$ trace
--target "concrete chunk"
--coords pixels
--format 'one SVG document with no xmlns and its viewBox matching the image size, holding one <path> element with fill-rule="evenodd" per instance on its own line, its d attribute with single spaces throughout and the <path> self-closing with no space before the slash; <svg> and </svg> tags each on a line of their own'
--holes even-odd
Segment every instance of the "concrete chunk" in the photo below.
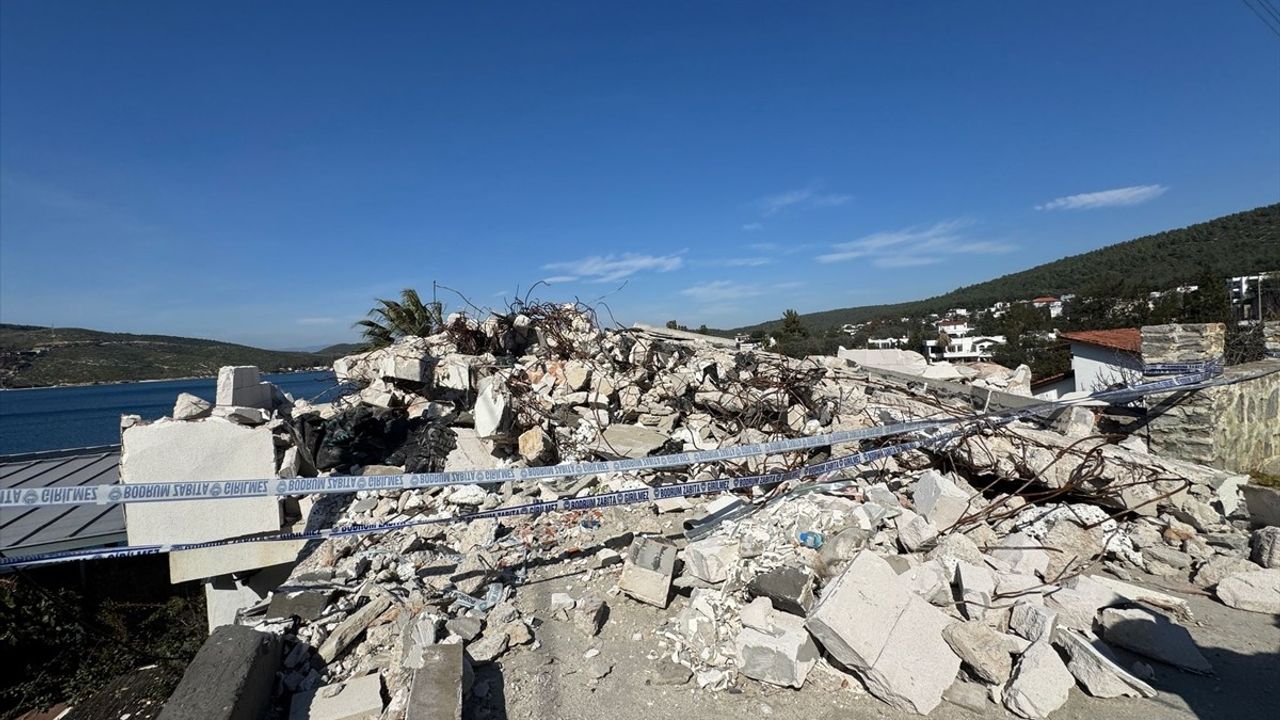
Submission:
<svg viewBox="0 0 1280 720">
<path fill-rule="evenodd" d="M 464 666 L 463 645 L 455 643 L 447 645 L 435 645 L 423 649 L 423 667 L 414 671 L 411 683 L 409 700 L 404 720 L 462 720 L 462 693 Z"/>
<path fill-rule="evenodd" d="M 179 393 L 171 416 L 176 420 L 193 420 L 208 417 L 211 413 L 213 405 L 204 399 L 189 393 Z"/>
<path fill-rule="evenodd" d="M 668 439 L 666 435 L 653 429 L 640 425 L 613 424 L 606 428 L 593 448 L 595 453 L 610 460 L 625 459 L 638 459 L 649 455 L 664 445 Z"/>
<path fill-rule="evenodd" d="M 814 602 L 814 577 L 804 569 L 793 567 L 783 567 L 759 575 L 752 579 L 747 588 L 749 595 L 767 598 L 775 609 L 801 616 L 806 615 Z"/>
<path fill-rule="evenodd" d="M 875 696 L 900 709 L 926 715 L 941 702 L 942 694 L 954 680 L 961 661 L 943 639 L 942 632 L 952 621 L 943 613 L 915 595 L 886 562 L 868 550 L 854 557 L 847 569 L 824 589 L 821 598 L 804 625 L 824 648 L 842 664 L 856 672 Z"/>
<path fill-rule="evenodd" d="M 244 720 L 261 717 L 267 711 L 281 658 L 280 636 L 258 632 L 240 625 L 225 625 L 216 629 L 202 646 L 186 669 L 178 686 L 165 704 L 159 716 L 160 720 Z"/>
<path fill-rule="evenodd" d="M 1009 710 L 1022 717 L 1038 720 L 1047 717 L 1067 702 L 1070 688 L 1074 686 L 1075 680 L 1049 642 L 1035 642 L 1020 658 L 1012 680 L 1004 693 L 1004 704 Z"/>
<path fill-rule="evenodd" d="M 1265 568 L 1280 568 L 1280 527 L 1271 526 L 1256 530 L 1253 534 L 1251 540 L 1251 560 Z"/>
<path fill-rule="evenodd" d="M 770 616 L 766 621 L 769 631 L 745 626 L 740 632 L 735 642 L 739 671 L 750 678 L 776 685 L 800 688 L 819 657 L 818 647 L 805 629 L 803 619 L 789 614 L 777 612 L 769 609 Z"/>
<path fill-rule="evenodd" d="M 970 494 L 945 475 L 930 469 L 916 483 L 913 497 L 917 512 L 939 529 L 951 528 L 961 517 L 976 509 L 970 507 Z"/>
<path fill-rule="evenodd" d="M 1001 539 L 997 548 L 991 550 L 990 554 L 993 558 L 1008 563 L 1012 572 L 1020 574 L 1033 575 L 1044 577 L 1050 564 L 1049 553 L 1038 547 L 1040 543 L 1030 536 L 1021 532 L 1015 532 Z"/>
<path fill-rule="evenodd" d="M 331 662 L 343 653 L 372 623 L 375 619 L 389 608 L 391 601 L 386 595 L 380 595 L 354 612 L 337 626 L 318 650 L 318 654 L 326 663 Z"/>
<path fill-rule="evenodd" d="M 684 551 L 685 571 L 699 579 L 712 584 L 724 582 L 728 576 L 729 569 L 737 563 L 738 544 L 718 537 L 710 537 L 688 544 Z"/>
<path fill-rule="evenodd" d="M 216 405 L 221 406 L 236 406 L 267 409 L 272 407 L 274 394 L 270 383 L 261 382 L 258 368 L 253 366 L 225 366 L 219 369 L 216 387 Z"/>
<path fill-rule="evenodd" d="M 1145 608 L 1119 609 L 1110 608 L 1103 611 L 1101 619 L 1103 637 L 1108 643 L 1189 671 L 1205 674 L 1212 673 L 1212 666 L 1200 651 L 1186 629 L 1173 623 L 1163 615 Z"/>
<path fill-rule="evenodd" d="M 1023 638 L 1032 642 L 1045 641 L 1050 641 L 1057 626 L 1057 612 L 1031 602 L 1024 602 L 1016 604 L 1011 613 L 1009 626 L 1011 630 Z"/>
<path fill-rule="evenodd" d="M 674 546 L 666 542 L 650 538 L 639 538 L 630 546 L 619 581 L 619 587 L 628 595 L 642 602 L 662 608 L 667 607 L 677 552 Z"/>
<path fill-rule="evenodd" d="M 383 708 L 381 676 L 377 672 L 295 695 L 290 708 L 289 720 L 378 720 Z"/>
<path fill-rule="evenodd" d="M 1219 582 L 1215 591 L 1219 599 L 1230 607 L 1259 613 L 1280 614 L 1280 569 L 1264 569 L 1236 574 L 1226 578 Z"/>
<path fill-rule="evenodd" d="M 1104 652 L 1105 646 L 1091 635 L 1086 636 L 1076 631 L 1063 628 L 1054 634 L 1054 643 L 1063 649 L 1069 657 L 1067 668 L 1086 691 L 1094 697 L 1106 698 L 1123 696 L 1138 697 L 1156 697 L 1156 691 L 1147 684 L 1126 671 Z"/>
</svg>

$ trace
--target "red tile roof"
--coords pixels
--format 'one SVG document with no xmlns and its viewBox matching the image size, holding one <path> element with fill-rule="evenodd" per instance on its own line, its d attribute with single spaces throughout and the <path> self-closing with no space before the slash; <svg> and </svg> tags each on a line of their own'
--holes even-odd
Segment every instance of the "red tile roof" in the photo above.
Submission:
<svg viewBox="0 0 1280 720">
<path fill-rule="evenodd" d="M 1134 353 L 1141 353 L 1141 331 L 1137 328 L 1118 328 L 1115 329 L 1068 332 L 1060 333 L 1059 337 L 1064 340 Z"/>
<path fill-rule="evenodd" d="M 1043 296 L 1035 298 L 1031 301 L 1033 304 L 1050 303 L 1058 302 L 1057 298 L 1050 296 Z"/>
</svg>

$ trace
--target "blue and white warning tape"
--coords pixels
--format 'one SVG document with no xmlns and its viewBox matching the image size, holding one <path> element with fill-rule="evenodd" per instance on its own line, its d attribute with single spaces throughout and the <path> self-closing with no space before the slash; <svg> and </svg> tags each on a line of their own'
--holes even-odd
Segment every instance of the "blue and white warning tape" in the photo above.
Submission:
<svg viewBox="0 0 1280 720">
<path fill-rule="evenodd" d="M 1192 373 L 1115 390 L 1099 392 L 1068 403 L 1049 401 L 1018 410 L 900 423 L 755 444 L 621 460 L 542 466 L 368 476 L 347 475 L 307 478 L 204 481 L 173 481 L 0 489 L 0 507 L 24 507 L 117 504 L 285 496 L 434 488 L 455 485 L 513 482 L 662 469 L 791 452 L 941 428 L 975 420 L 1012 416 L 1026 417 L 1053 410 L 1077 402 L 1105 400 L 1114 402 L 1171 388 L 1204 382 L 1221 370 L 1211 363 Z"/>
<path fill-rule="evenodd" d="M 661 499 L 692 496 L 736 490 L 817 476 L 857 466 L 912 450 L 943 445 L 983 427 L 1002 425 L 1017 419 L 1034 416 L 1061 403 L 1044 403 L 1014 411 L 923 423 L 907 423 L 866 430 L 880 430 L 918 425 L 923 426 L 910 431 L 895 430 L 894 433 L 939 430 L 946 424 L 964 424 L 960 428 L 878 448 L 869 449 L 831 460 L 787 471 L 758 475 L 671 484 L 547 501 L 441 518 L 419 519 L 390 523 L 359 525 L 302 532 L 238 538 L 197 543 L 151 545 L 68 551 L 0 559 L 0 571 L 82 560 L 131 557 L 252 543 L 297 540 L 313 540 L 384 532 L 420 526 L 565 511 L 584 510 L 651 502 Z M 1213 372 L 1206 371 L 1093 394 L 1088 399 L 1120 402 L 1174 389 L 1195 389 L 1212 385 Z M 744 449 L 771 445 L 767 444 L 740 447 Z"/>
</svg>

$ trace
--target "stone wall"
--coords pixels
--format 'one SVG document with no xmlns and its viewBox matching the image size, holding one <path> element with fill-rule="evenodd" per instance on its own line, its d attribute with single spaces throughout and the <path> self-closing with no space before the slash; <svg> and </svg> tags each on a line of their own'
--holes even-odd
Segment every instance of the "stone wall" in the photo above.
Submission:
<svg viewBox="0 0 1280 720">
<path fill-rule="evenodd" d="M 1238 472 L 1277 472 L 1280 468 L 1280 359 L 1270 358 L 1262 361 L 1226 368 L 1225 378 L 1240 378 L 1271 370 L 1277 372 L 1235 384 L 1189 392 L 1178 392 L 1153 396 L 1148 399 L 1148 439 L 1153 453 Z M 1148 364 L 1194 362 L 1222 358 L 1225 329 L 1222 324 L 1185 324 L 1142 327 L 1143 361 Z M 1272 323 L 1268 323 L 1267 334 L 1276 334 Z"/>
</svg>

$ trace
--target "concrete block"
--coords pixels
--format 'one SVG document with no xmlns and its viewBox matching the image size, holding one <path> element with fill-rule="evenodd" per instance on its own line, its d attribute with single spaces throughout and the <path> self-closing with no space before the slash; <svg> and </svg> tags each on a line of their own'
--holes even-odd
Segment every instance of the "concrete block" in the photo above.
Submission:
<svg viewBox="0 0 1280 720">
<path fill-rule="evenodd" d="M 288 578 L 291 566 L 287 564 L 268 568 L 238 579 L 229 575 L 214 577 L 204 584 L 208 625 L 211 634 L 220 626 L 235 624 L 239 610 L 252 606 L 265 599 L 271 592 Z"/>
<path fill-rule="evenodd" d="M 917 552 L 933 544 L 938 536 L 938 528 L 921 515 L 903 508 L 895 521 L 898 532 L 899 544 L 908 552 Z"/>
<path fill-rule="evenodd" d="M 948 477 L 930 469 L 916 483 L 913 497 L 916 511 L 937 528 L 944 529 L 951 527 L 962 517 L 978 509 L 977 505 L 970 506 L 971 494 L 959 486 Z"/>
<path fill-rule="evenodd" d="M 1280 490 L 1252 483 L 1240 485 L 1239 489 L 1243 497 L 1250 521 L 1255 527 L 1264 526 L 1280 526 Z"/>
<path fill-rule="evenodd" d="M 667 607 L 677 552 L 674 546 L 666 542 L 650 538 L 639 538 L 630 546 L 619 581 L 619 588 L 628 595 L 643 602 L 662 608 Z"/>
<path fill-rule="evenodd" d="M 333 630 L 319 649 L 317 654 L 326 663 L 331 662 L 342 654 L 356 639 L 362 635 L 374 621 L 390 607 L 391 601 L 387 595 L 379 595 L 347 617 Z"/>
<path fill-rule="evenodd" d="M 295 695 L 290 706 L 289 720 L 378 720 L 383 710 L 381 675 L 377 672 Z"/>
<path fill-rule="evenodd" d="M 847 569 L 824 589 L 822 596 L 806 621 L 806 628 L 834 658 L 860 676 L 872 694 L 899 709 L 925 715 L 941 702 L 943 692 L 953 683 L 961 661 L 942 638 L 942 632 L 953 620 L 914 594 L 885 561 L 869 551 L 863 551 L 854 558 Z"/>
<path fill-rule="evenodd" d="M 414 671 L 411 683 L 409 700 L 404 720 L 462 720 L 462 692 L 465 661 L 461 643 L 446 645 L 435 645 L 423 649 L 423 666 Z"/>
<path fill-rule="evenodd" d="M 628 459 L 636 459 L 648 456 L 667 442 L 668 436 L 653 429 L 640 425 L 613 424 L 606 428 L 592 448 L 595 453 L 609 460 Z"/>
<path fill-rule="evenodd" d="M 1066 703 L 1075 680 L 1049 642 L 1042 641 L 1033 644 L 1020 658 L 1012 680 L 1004 692 L 1004 704 L 1008 709 L 1021 717 L 1041 720 Z"/>
<path fill-rule="evenodd" d="M 497 460 L 480 439 L 476 431 L 468 428 L 458 427 L 454 429 L 456 433 L 456 445 L 446 458 L 444 470 L 449 471 L 491 469 L 497 467 Z"/>
<path fill-rule="evenodd" d="M 271 430 L 264 428 L 246 428 L 224 420 L 213 418 L 188 422 L 162 420 L 148 425 L 135 425 L 122 432 L 121 482 L 140 483 L 167 481 L 210 481 L 269 480 L 275 476 L 275 451 Z M 278 501 L 270 496 L 219 500 L 179 501 L 127 504 L 125 509 L 128 540 L 131 545 L 201 542 L 280 530 L 281 521 Z"/>
<path fill-rule="evenodd" d="M 294 562 L 308 541 L 302 540 L 278 540 L 178 551 L 169 554 L 170 581 L 174 584 L 187 581 L 237 573 Z M 222 501 L 204 501 L 216 504 Z"/>
<path fill-rule="evenodd" d="M 767 630 L 744 626 L 735 641 L 736 655 L 740 672 L 750 678 L 776 685 L 799 688 L 803 685 L 808 673 L 818 661 L 819 653 L 817 646 L 806 630 L 803 618 L 769 609 L 770 617 L 764 622 L 769 626 Z"/>
<path fill-rule="evenodd" d="M 954 582 L 961 601 L 961 607 L 969 620 L 981 619 L 987 615 L 988 609 L 997 605 L 994 601 L 996 583 L 994 573 L 986 567 L 959 561 L 956 567 Z M 994 608 L 992 614 L 999 613 Z"/>
<path fill-rule="evenodd" d="M 216 388 L 216 405 L 221 406 L 235 406 L 270 409 L 272 407 L 274 394 L 270 383 L 261 382 L 258 368 L 253 366 L 225 366 L 219 369 Z"/>
<path fill-rule="evenodd" d="M 501 375 L 493 375 L 482 379 L 477 386 L 478 391 L 474 408 L 474 425 L 476 433 L 480 438 L 492 437 L 506 430 L 510 422 L 509 398 Z"/>
<path fill-rule="evenodd" d="M 1190 671 L 1205 674 L 1213 673 L 1212 666 L 1203 655 L 1185 628 L 1172 622 L 1162 614 L 1145 608 L 1118 609 L 1110 608 L 1101 612 L 1102 638 L 1110 644 L 1127 649 L 1138 654 Z"/>
<path fill-rule="evenodd" d="M 281 659 L 280 638 L 274 634 L 262 633 L 239 625 L 226 625 L 219 628 L 207 639 L 185 671 L 178 686 L 165 704 L 159 715 L 160 720 L 257 720 L 267 712 Z"/>
<path fill-rule="evenodd" d="M 1254 532 L 1251 539 L 1251 549 L 1250 560 L 1265 568 L 1280 568 L 1280 527 L 1271 526 L 1259 529 Z"/>
<path fill-rule="evenodd" d="M 1009 627 L 1014 633 L 1027 640 L 1034 642 L 1043 641 L 1047 642 L 1051 640 L 1057 625 L 1057 612 L 1035 603 L 1023 601 L 1015 605 L 1011 612 Z"/>
<path fill-rule="evenodd" d="M 273 593 L 267 612 L 267 617 L 276 618 L 297 617 L 304 621 L 311 621 L 321 616 L 328 605 L 333 595 L 333 589 L 320 587 L 287 590 L 280 590 Z"/>
<path fill-rule="evenodd" d="M 1027 643 L 998 632 L 978 620 L 949 625 L 943 632 L 943 638 L 975 676 L 986 683 L 1002 685 L 1009 680 L 1013 667 L 1011 652 L 1025 647 Z"/>
<path fill-rule="evenodd" d="M 752 579 L 748 585 L 747 591 L 751 596 L 768 598 L 774 608 L 780 611 L 802 616 L 807 615 L 815 600 L 813 575 L 803 568 L 783 567 L 759 575 Z"/>
</svg>

